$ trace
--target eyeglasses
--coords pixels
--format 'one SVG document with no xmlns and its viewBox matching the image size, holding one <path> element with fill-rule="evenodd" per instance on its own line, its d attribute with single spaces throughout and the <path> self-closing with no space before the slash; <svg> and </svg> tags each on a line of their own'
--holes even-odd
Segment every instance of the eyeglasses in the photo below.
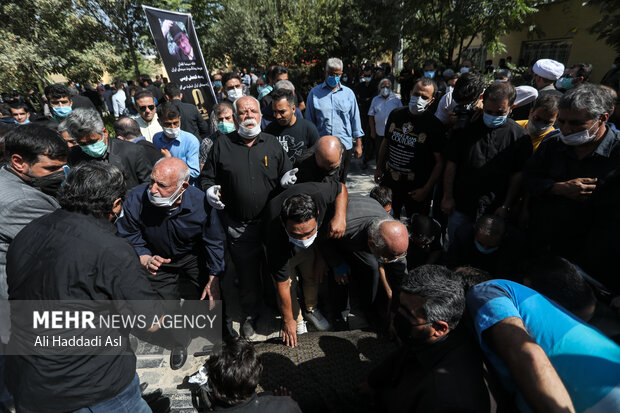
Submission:
<svg viewBox="0 0 620 413">
<path fill-rule="evenodd" d="M 142 112 L 146 111 L 147 107 L 148 109 L 148 110 L 152 111 L 156 108 L 155 107 L 154 105 L 149 105 L 145 106 L 139 106 L 139 110 Z"/>
<path fill-rule="evenodd" d="M 395 263 L 401 261 L 406 258 L 407 253 L 405 250 L 405 252 L 398 256 L 394 257 L 390 259 L 383 257 L 377 257 L 377 261 L 382 264 L 388 264 Z"/>
</svg>

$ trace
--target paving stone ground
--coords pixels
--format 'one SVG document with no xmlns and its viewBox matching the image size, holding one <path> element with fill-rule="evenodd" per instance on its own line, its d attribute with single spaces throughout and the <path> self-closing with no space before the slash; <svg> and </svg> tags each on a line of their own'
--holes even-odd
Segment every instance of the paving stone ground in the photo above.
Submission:
<svg viewBox="0 0 620 413">
<path fill-rule="evenodd" d="M 169 398 L 171 402 L 171 411 L 177 413 L 196 412 L 192 405 L 190 390 L 184 388 L 183 384 L 187 377 L 195 373 L 206 360 L 205 356 L 193 357 L 194 353 L 211 347 L 213 343 L 201 338 L 194 338 L 189 347 L 189 357 L 183 368 L 175 371 L 171 370 L 169 366 L 169 350 L 144 342 L 140 340 L 136 350 L 137 360 L 137 371 L 142 383 L 148 383 L 147 393 L 161 388 L 164 396 Z M 375 168 L 373 163 L 368 169 L 362 169 L 362 160 L 352 159 L 347 185 L 350 194 L 368 194 L 374 185 L 373 177 Z M 280 319 L 275 309 L 266 308 L 263 315 L 258 319 L 257 334 L 253 337 L 253 341 L 262 341 L 279 336 Z M 235 331 L 239 329 L 239 307 L 229 305 Z M 236 303 L 235 289 L 226 284 L 229 294 L 224 297 L 227 303 Z M 234 279 L 234 275 L 226 274 L 224 282 L 231 283 Z M 312 326 L 308 324 L 308 329 L 312 332 Z"/>
</svg>

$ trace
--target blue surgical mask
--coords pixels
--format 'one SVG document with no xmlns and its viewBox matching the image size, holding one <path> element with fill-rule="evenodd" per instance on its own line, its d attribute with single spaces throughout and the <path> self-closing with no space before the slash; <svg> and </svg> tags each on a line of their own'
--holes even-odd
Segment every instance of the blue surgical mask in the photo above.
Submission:
<svg viewBox="0 0 620 413">
<path fill-rule="evenodd" d="M 568 90 L 574 87 L 573 80 L 574 79 L 570 78 L 564 77 L 565 78 L 560 78 L 556 83 L 556 87 L 560 89 Z"/>
<path fill-rule="evenodd" d="M 257 90 L 258 94 L 262 94 L 260 93 L 266 88 L 262 86 L 258 86 L 260 87 L 257 87 Z"/>
<path fill-rule="evenodd" d="M 222 87 L 222 82 L 218 80 L 219 81 L 214 81 L 213 84 L 214 87 L 219 89 L 220 88 Z"/>
<path fill-rule="evenodd" d="M 337 86 L 340 82 L 340 76 L 328 76 L 327 79 L 327 85 L 333 88 L 337 87 Z"/>
<path fill-rule="evenodd" d="M 89 145 L 84 146 L 80 146 L 81 150 L 86 154 L 92 157 L 96 158 L 100 158 L 104 156 L 106 152 L 107 148 L 107 144 L 105 142 L 103 138 L 101 140 Z"/>
<path fill-rule="evenodd" d="M 63 118 L 67 117 L 72 111 L 72 107 L 70 106 L 62 106 L 60 107 L 53 107 L 52 110 L 56 117 Z"/>
<path fill-rule="evenodd" d="M 506 122 L 507 119 L 507 115 L 503 116 L 497 116 L 491 115 L 485 112 L 484 114 L 483 112 L 483 120 L 486 126 L 490 128 L 496 128 L 502 125 Z"/>
<path fill-rule="evenodd" d="M 236 129 L 234 123 L 226 122 L 221 122 L 217 124 L 217 126 L 218 130 L 223 134 L 227 134 L 232 132 Z"/>
<path fill-rule="evenodd" d="M 435 71 L 427 71 L 425 72 L 424 73 L 424 77 L 431 79 L 433 79 L 435 76 Z"/>
<path fill-rule="evenodd" d="M 27 119 L 22 123 L 19 125 L 25 125 L 31 123 L 29 119 Z"/>
<path fill-rule="evenodd" d="M 476 248 L 480 253 L 485 254 L 490 254 L 497 251 L 499 248 L 499 246 L 494 247 L 492 248 L 486 249 L 476 240 L 474 240 L 474 245 L 475 243 Z"/>
</svg>

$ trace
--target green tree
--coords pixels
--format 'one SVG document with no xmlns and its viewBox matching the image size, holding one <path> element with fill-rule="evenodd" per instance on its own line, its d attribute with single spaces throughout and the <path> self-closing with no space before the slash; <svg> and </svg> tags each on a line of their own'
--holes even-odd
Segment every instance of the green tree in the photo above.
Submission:
<svg viewBox="0 0 620 413">
<path fill-rule="evenodd" d="M 96 20 L 74 9 L 72 0 L 3 0 L 0 4 L 0 19 L 3 23 L 0 27 L 0 47 L 4 51 L 0 57 L 0 82 L 4 86 L 16 88 L 41 83 L 49 74 L 60 73 L 73 80 L 86 81 L 94 81 L 100 78 L 107 67 L 118 63 L 119 59 L 110 43 L 106 41 Z"/>
<path fill-rule="evenodd" d="M 508 0 L 504 1 L 484 0 L 407 0 L 403 2 L 405 9 L 414 11 L 403 15 L 403 36 L 408 46 L 406 52 L 408 59 L 418 64 L 424 59 L 434 59 L 448 66 L 452 66 L 455 62 L 460 62 L 466 49 L 470 46 L 476 37 L 480 36 L 483 44 L 489 52 L 496 53 L 504 50 L 504 46 L 499 39 L 510 31 L 521 26 L 527 16 L 537 11 L 534 5 L 536 0 Z"/>
<path fill-rule="evenodd" d="M 615 49 L 618 54 L 620 54 L 620 25 L 618 24 L 620 21 L 620 0 L 590 0 L 587 4 L 600 7 L 600 19 L 592 26 L 588 29 L 593 33 L 597 34 L 599 40 L 605 40 L 606 43 Z"/>
</svg>

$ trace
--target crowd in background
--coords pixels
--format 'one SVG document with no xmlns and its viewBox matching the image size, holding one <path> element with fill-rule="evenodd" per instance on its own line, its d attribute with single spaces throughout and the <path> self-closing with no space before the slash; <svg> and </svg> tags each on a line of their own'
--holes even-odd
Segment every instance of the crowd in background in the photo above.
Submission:
<svg viewBox="0 0 620 413">
<path fill-rule="evenodd" d="M 538 59 L 522 73 L 506 58 L 478 69 L 470 59 L 451 69 L 426 60 L 420 68 L 404 69 L 395 77 L 389 63 L 346 65 L 335 57 L 325 63 L 324 77 L 311 86 L 299 85 L 285 66 L 216 71 L 210 75 L 217 104 L 205 115 L 184 99 L 181 88 L 161 75 L 95 86 L 73 82 L 1 94 L 0 116 L 0 299 L 5 300 L 49 299 L 224 300 L 224 343 L 206 363 L 210 402 L 216 407 L 255 411 L 299 411 L 289 396 L 254 396 L 262 366 L 248 340 L 255 336 L 258 320 L 274 308 L 280 316 L 282 343 L 293 348 L 308 330 L 322 331 L 370 328 L 400 344 L 400 348 L 360 381 L 359 409 L 386 411 L 620 411 L 620 277 L 618 264 L 620 221 L 617 209 L 620 191 L 619 68 L 615 66 L 601 79 L 591 79 L 592 66 L 586 62 L 566 66 L 552 59 Z M 140 394 L 135 365 L 121 357 L 112 360 L 114 373 L 103 379 L 101 356 L 87 356 L 70 378 L 66 373 L 78 358 L 56 363 L 47 358 L 34 368 L 31 356 L 11 356 L 1 363 L 13 379 L 9 386 L 17 411 L 79 411 L 87 407 L 124 411 L 110 400 L 130 399 L 129 411 L 150 411 Z M 367 195 L 349 193 L 352 160 L 358 158 L 363 178 L 376 185 Z M 191 338 L 178 336 L 171 347 L 170 368 L 182 368 Z M 240 307 L 241 319 L 232 320 L 229 308 Z M 66 383 L 78 389 L 70 394 L 59 392 Z M 230 302 L 230 288 L 238 291 L 238 301 Z M 9 341 L 9 331 L 0 331 L 3 343 Z M 4 393 L 1 401 L 9 404 L 12 397 Z M 225 287 L 224 276 L 235 280 Z"/>
</svg>

